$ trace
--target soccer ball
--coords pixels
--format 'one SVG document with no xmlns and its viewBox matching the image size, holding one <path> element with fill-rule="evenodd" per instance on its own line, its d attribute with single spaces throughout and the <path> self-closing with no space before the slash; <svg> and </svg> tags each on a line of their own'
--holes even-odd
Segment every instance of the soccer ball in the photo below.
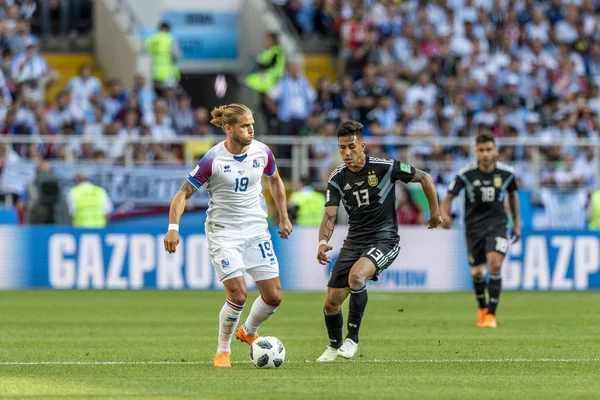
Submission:
<svg viewBox="0 0 600 400">
<path fill-rule="evenodd" d="M 269 336 L 263 336 L 254 341 L 250 347 L 249 354 L 251 361 L 255 367 L 263 369 L 272 369 L 279 368 L 283 363 L 285 359 L 285 348 L 282 342 L 275 337 Z"/>
</svg>

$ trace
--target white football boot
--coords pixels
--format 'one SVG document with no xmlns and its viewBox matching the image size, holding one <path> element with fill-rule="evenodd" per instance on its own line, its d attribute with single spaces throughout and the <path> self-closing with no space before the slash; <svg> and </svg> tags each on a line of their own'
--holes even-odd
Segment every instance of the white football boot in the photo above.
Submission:
<svg viewBox="0 0 600 400">
<path fill-rule="evenodd" d="M 355 354 L 358 348 L 358 344 L 356 343 L 352 340 L 348 338 L 346 338 L 342 346 L 337 350 L 337 355 L 348 359 L 352 358 Z"/>
<path fill-rule="evenodd" d="M 333 348 L 328 346 L 324 352 L 316 361 L 319 362 L 331 362 L 335 360 L 338 354 L 338 349 Z"/>
</svg>

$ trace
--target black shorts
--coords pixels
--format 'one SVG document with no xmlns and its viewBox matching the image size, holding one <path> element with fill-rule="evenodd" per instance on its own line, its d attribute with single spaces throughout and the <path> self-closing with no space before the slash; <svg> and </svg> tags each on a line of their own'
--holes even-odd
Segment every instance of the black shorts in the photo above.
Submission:
<svg viewBox="0 0 600 400">
<path fill-rule="evenodd" d="M 335 288 L 346 288 L 350 286 L 348 280 L 350 271 L 356 262 L 363 257 L 370 259 L 376 265 L 376 272 L 371 280 L 378 281 L 378 275 L 384 270 L 391 265 L 398 255 L 400 248 L 399 244 L 394 242 L 380 243 L 365 245 L 357 245 L 354 243 L 349 243 L 345 242 L 332 268 L 328 283 L 328 287 Z"/>
<path fill-rule="evenodd" d="M 506 225 L 503 226 L 491 227 L 485 231 L 467 232 L 466 239 L 468 252 L 469 262 L 471 266 L 477 266 L 486 263 L 486 254 L 492 252 L 496 252 L 506 256 L 509 244 Z"/>
</svg>

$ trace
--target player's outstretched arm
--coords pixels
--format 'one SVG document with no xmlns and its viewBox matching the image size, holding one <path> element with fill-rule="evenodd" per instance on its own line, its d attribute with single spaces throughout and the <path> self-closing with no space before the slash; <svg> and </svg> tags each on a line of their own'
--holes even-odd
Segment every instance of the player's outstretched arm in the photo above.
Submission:
<svg viewBox="0 0 600 400">
<path fill-rule="evenodd" d="M 285 187 L 283 181 L 280 176 L 278 171 L 276 170 L 274 174 L 269 177 L 269 183 L 271 194 L 279 213 L 279 225 L 280 229 L 278 232 L 281 238 L 286 239 L 289 237 L 293 229 L 288 215 L 286 196 Z"/>
<path fill-rule="evenodd" d="M 187 200 L 198 190 L 187 180 L 185 182 L 175 195 L 171 202 L 169 214 L 169 226 L 174 225 L 179 225 L 180 218 L 184 211 Z M 164 238 L 164 242 L 165 250 L 170 253 L 174 253 L 179 242 L 179 237 L 178 230 L 169 229 Z"/>
<path fill-rule="evenodd" d="M 509 197 L 508 198 L 511 212 L 513 219 L 513 226 L 511 234 L 512 239 L 514 244 L 519 240 L 521 236 L 520 219 L 520 204 L 518 195 L 516 191 L 514 191 L 509 193 Z"/>
<path fill-rule="evenodd" d="M 317 258 L 320 264 L 325 265 L 331 262 L 327 252 L 333 249 L 328 243 L 332 236 L 334 231 L 337 214 L 338 210 L 338 206 L 326 206 L 325 212 L 319 231 L 319 242 Z"/>
<path fill-rule="evenodd" d="M 448 229 L 451 227 L 452 223 L 452 218 L 450 215 L 451 205 L 454 198 L 454 195 L 450 193 L 449 192 L 440 204 L 441 216 L 443 220 L 443 225 L 442 223 L 443 228 Z"/>
<path fill-rule="evenodd" d="M 440 211 L 438 201 L 437 193 L 435 188 L 435 184 L 432 177 L 427 173 L 421 170 L 416 169 L 412 182 L 420 182 L 429 204 L 430 213 L 430 217 L 428 223 L 428 228 L 432 229 L 436 228 L 443 223 L 442 217 L 440 215 Z"/>
</svg>

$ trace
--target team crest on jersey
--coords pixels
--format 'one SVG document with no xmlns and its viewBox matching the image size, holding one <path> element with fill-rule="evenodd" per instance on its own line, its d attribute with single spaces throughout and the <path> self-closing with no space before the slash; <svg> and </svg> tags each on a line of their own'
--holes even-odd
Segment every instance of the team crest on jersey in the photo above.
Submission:
<svg viewBox="0 0 600 400">
<path fill-rule="evenodd" d="M 260 163 L 258 159 L 254 159 L 253 161 L 253 165 L 252 163 L 253 168 L 258 168 L 260 167 Z"/>
<path fill-rule="evenodd" d="M 501 187 L 503 182 L 502 178 L 500 174 L 495 174 L 493 178 L 493 186 L 497 188 L 499 188 Z"/>
<path fill-rule="evenodd" d="M 374 172 L 375 171 L 370 171 L 368 177 L 367 183 L 371 186 L 373 187 L 377 185 L 379 182 L 377 177 Z"/>
<path fill-rule="evenodd" d="M 223 259 L 222 258 L 221 263 L 223 269 L 227 268 L 230 264 L 228 260 L 227 259 Z"/>
</svg>

